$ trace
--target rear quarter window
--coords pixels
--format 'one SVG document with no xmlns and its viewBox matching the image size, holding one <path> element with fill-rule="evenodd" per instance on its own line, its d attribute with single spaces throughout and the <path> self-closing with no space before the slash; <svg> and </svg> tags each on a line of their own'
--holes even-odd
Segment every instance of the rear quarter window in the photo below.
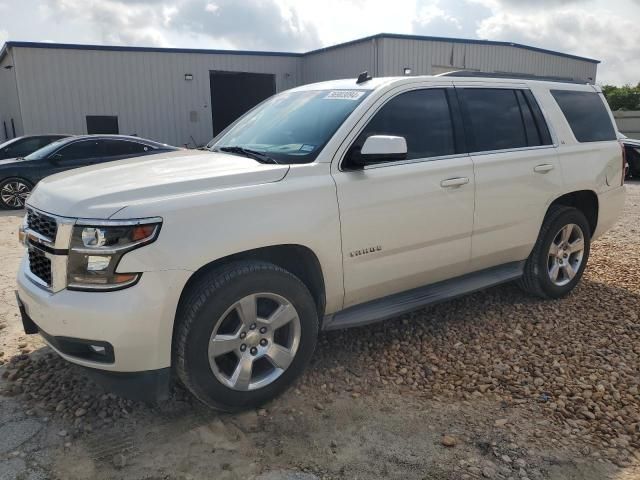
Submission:
<svg viewBox="0 0 640 480">
<path fill-rule="evenodd" d="M 552 95 L 558 104 L 569 124 L 578 143 L 617 140 L 616 133 L 609 114 L 600 95 L 595 92 L 567 91 L 563 90 L 551 90 Z"/>
</svg>

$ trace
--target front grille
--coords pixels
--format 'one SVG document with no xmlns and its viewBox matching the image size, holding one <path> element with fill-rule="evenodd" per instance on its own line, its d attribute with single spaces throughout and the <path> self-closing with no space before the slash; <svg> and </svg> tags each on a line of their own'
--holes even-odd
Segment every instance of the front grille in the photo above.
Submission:
<svg viewBox="0 0 640 480">
<path fill-rule="evenodd" d="M 57 223 L 55 218 L 49 216 L 29 209 L 27 211 L 27 227 L 32 230 L 48 238 L 53 242 L 55 242 L 57 231 Z"/>
<path fill-rule="evenodd" d="M 44 252 L 34 248 L 30 248 L 28 251 L 29 266 L 31 273 L 42 280 L 50 287 L 52 283 L 51 260 L 45 256 Z"/>
</svg>

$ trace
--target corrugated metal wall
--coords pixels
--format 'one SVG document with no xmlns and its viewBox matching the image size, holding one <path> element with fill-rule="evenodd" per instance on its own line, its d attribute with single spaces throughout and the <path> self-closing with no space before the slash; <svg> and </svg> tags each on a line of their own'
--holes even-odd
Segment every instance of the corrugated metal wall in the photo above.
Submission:
<svg viewBox="0 0 640 480">
<path fill-rule="evenodd" d="M 376 67 L 377 61 L 375 44 L 380 41 L 376 39 L 372 39 L 335 48 L 325 49 L 307 54 L 302 60 L 302 84 L 345 78 L 356 78 L 359 73 L 366 71 L 376 75 Z"/>
<path fill-rule="evenodd" d="M 381 75 L 390 76 L 402 75 L 405 67 L 411 68 L 414 75 L 440 73 L 439 71 L 434 72 L 433 67 L 448 67 L 452 70 L 469 69 L 492 73 L 517 73 L 594 82 L 596 77 L 597 64 L 589 62 L 516 47 L 468 43 L 425 40 L 380 38 Z"/>
<path fill-rule="evenodd" d="M 456 69 L 472 69 L 488 72 L 522 73 L 584 80 L 595 79 L 597 65 L 590 62 L 515 47 L 444 41 L 375 37 L 309 53 L 304 56 L 244 54 L 90 50 L 82 49 L 14 47 L 6 58 L 16 63 L 14 70 L 0 70 L 0 116 L 14 115 L 19 133 L 86 133 L 86 115 L 118 115 L 120 133 L 137 135 L 176 145 L 202 145 L 212 138 L 211 101 L 209 72 L 213 70 L 275 74 L 277 92 L 299 85 L 338 78 L 355 78 L 358 73 L 367 70 L 375 76 L 401 76 L 405 67 L 411 68 L 413 74 L 433 74 Z M 185 73 L 193 74 L 193 81 L 184 80 Z M 16 90 L 16 77 L 20 103 Z"/>
<path fill-rule="evenodd" d="M 13 48 L 19 70 L 20 90 L 26 93 L 20 97 L 25 132 L 86 133 L 86 115 L 118 115 L 120 134 L 134 134 L 175 145 L 194 144 L 202 145 L 212 138 L 211 100 L 209 74 L 211 70 L 265 73 L 275 74 L 277 91 L 281 91 L 299 84 L 299 57 L 222 54 L 104 51 L 32 48 Z M 193 80 L 185 81 L 185 73 L 193 73 Z M 196 121 L 192 121 L 191 111 L 197 112 Z"/>
<path fill-rule="evenodd" d="M 23 133 L 22 121 L 16 75 L 16 69 L 14 63 L 13 56 L 9 53 L 0 64 L 0 143 L 10 138 L 13 138 L 13 131 L 11 121 L 13 119 L 17 137 Z M 4 68 L 8 66 L 13 66 L 13 68 Z M 5 126 L 7 133 L 5 135 Z"/>
</svg>

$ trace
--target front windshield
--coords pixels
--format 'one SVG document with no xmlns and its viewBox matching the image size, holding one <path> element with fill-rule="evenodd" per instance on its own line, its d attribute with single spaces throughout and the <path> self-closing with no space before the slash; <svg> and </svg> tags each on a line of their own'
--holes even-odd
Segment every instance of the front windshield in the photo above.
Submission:
<svg viewBox="0 0 640 480">
<path fill-rule="evenodd" d="M 33 152 L 25 157 L 24 156 L 25 160 L 38 160 L 46 158 L 52 153 L 65 144 L 67 139 L 61 139 L 51 143 L 40 149 Z"/>
<path fill-rule="evenodd" d="M 263 153 L 280 163 L 307 163 L 312 162 L 339 127 L 368 94 L 367 90 L 318 90 L 308 91 L 285 92 L 269 99 L 241 118 L 231 129 L 218 139 L 215 139 L 206 147 L 214 151 L 231 147 L 239 147 Z"/>
</svg>

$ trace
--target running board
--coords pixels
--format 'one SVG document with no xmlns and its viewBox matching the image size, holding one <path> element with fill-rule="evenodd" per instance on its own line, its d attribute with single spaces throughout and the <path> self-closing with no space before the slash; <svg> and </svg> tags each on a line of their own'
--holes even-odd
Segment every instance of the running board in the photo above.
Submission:
<svg viewBox="0 0 640 480">
<path fill-rule="evenodd" d="M 395 317 L 408 312 L 430 305 L 450 300 L 461 296 L 520 278 L 523 273 L 525 261 L 505 264 L 411 290 L 399 293 L 350 307 L 333 315 L 329 315 L 324 318 L 322 330 L 331 330 L 361 326 Z"/>
</svg>

